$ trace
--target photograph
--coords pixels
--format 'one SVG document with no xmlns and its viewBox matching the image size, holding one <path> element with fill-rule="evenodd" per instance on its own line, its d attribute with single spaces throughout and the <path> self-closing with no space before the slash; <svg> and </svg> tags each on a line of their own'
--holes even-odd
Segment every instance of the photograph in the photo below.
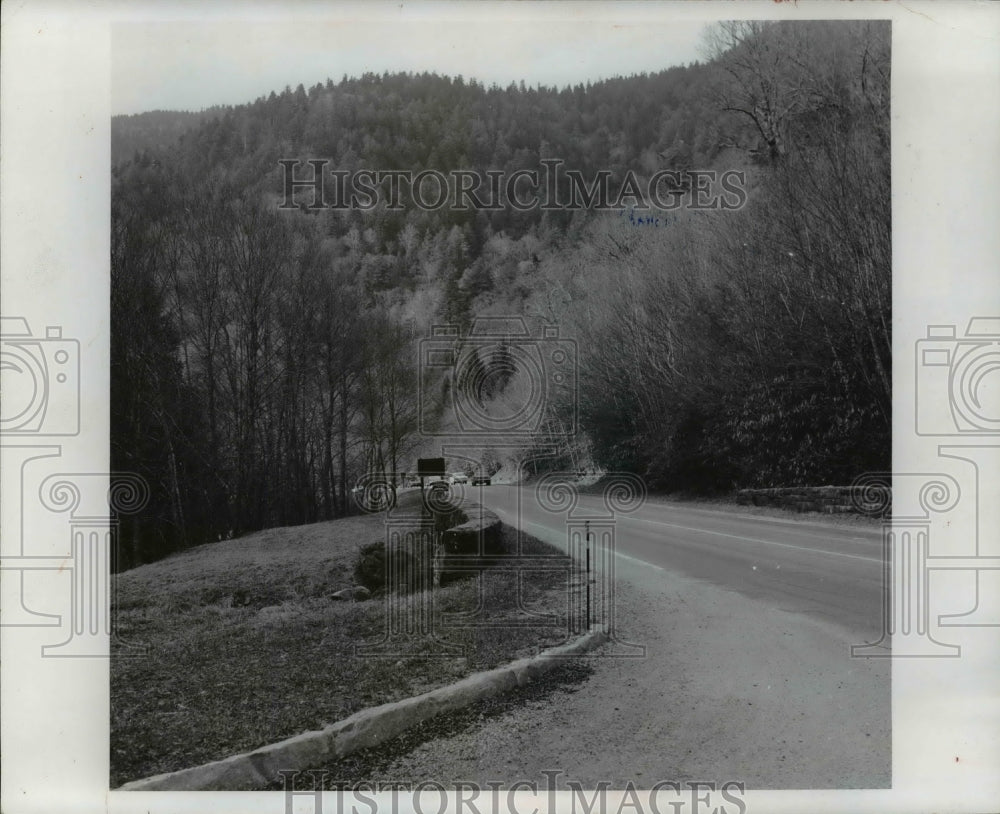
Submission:
<svg viewBox="0 0 1000 814">
<path fill-rule="evenodd" d="M 209 59 L 249 65 L 278 30 L 231 27 L 206 55 L 200 24 L 112 28 L 112 104 L 157 105 L 111 118 L 111 472 L 136 472 L 149 488 L 145 507 L 123 519 L 114 561 L 114 628 L 126 650 L 111 659 L 111 788 L 282 788 L 282 769 L 323 770 L 344 783 L 542 781 L 541 768 L 583 788 L 708 779 L 761 788 L 877 788 L 891 785 L 890 662 L 852 660 L 849 645 L 877 642 L 882 631 L 881 520 L 855 505 L 850 486 L 861 474 L 891 469 L 891 26 L 890 21 L 723 21 L 674 31 L 668 45 L 642 31 L 648 70 L 623 76 L 614 63 L 584 60 L 563 84 L 537 80 L 554 60 L 563 68 L 580 41 L 575 28 L 526 36 L 515 82 L 476 79 L 477 37 L 450 48 L 449 61 L 469 74 L 393 69 L 394 27 L 338 56 L 315 30 L 287 60 L 304 59 L 313 38 L 337 75 L 198 111 L 160 109 L 157 94 L 207 93 L 187 77 Z M 282 766 L 282 754 L 209 774 L 188 771 L 392 704 L 462 683 L 472 704 L 430 716 L 441 700 L 344 748 L 340 732 L 316 740 L 316 763 Z M 595 629 L 633 647 L 600 647 L 508 693 L 469 681 Z M 228 75 L 200 78 L 227 90 Z"/>
<path fill-rule="evenodd" d="M 1000 13 L 975 4 L 919 4 L 925 15 L 882 4 L 480 3 L 100 6 L 74 15 L 64 3 L 5 5 L 2 355 L 3 811 L 143 811 L 532 814 L 536 812 L 979 811 L 1000 800 L 997 686 L 1000 554 L 992 508 L 1000 492 L 1000 347 L 998 103 Z"/>
</svg>

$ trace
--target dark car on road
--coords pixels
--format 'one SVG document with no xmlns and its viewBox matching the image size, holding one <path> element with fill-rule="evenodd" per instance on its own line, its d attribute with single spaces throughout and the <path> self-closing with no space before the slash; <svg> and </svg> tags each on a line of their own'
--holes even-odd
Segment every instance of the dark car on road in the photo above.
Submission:
<svg viewBox="0 0 1000 814">
<path fill-rule="evenodd" d="M 491 480 L 490 476 L 484 475 L 475 475 L 472 479 L 472 486 L 484 485 L 488 486 L 491 485 Z"/>
</svg>

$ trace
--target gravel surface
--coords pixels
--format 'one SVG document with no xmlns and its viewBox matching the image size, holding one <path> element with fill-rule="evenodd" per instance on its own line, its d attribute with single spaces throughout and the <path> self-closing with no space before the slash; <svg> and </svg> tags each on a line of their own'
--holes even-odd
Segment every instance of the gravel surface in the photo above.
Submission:
<svg viewBox="0 0 1000 814">
<path fill-rule="evenodd" d="M 542 683 L 433 722 L 382 747 L 326 767 L 330 781 L 417 783 L 432 779 L 446 786 L 462 781 L 513 783 L 522 780 L 544 783 L 543 770 L 562 772 L 560 783 L 573 779 L 592 789 L 603 780 L 620 789 L 629 781 L 642 788 L 666 780 L 743 781 L 747 788 L 885 788 L 891 785 L 891 708 L 889 659 L 866 660 L 850 658 L 851 635 L 834 625 L 771 607 L 759 600 L 634 561 L 618 559 L 619 638 L 646 646 L 644 657 L 614 657 L 628 649 L 612 643 Z"/>
</svg>

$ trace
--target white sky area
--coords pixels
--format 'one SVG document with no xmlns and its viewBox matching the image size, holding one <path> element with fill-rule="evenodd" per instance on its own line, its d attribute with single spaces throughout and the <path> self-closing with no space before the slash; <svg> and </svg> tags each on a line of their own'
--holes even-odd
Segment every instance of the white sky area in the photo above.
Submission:
<svg viewBox="0 0 1000 814">
<path fill-rule="evenodd" d="M 655 71 L 701 59 L 698 49 L 704 20 L 644 22 L 630 14 L 620 21 L 600 19 L 510 19 L 498 14 L 470 14 L 464 19 L 433 19 L 433 15 L 409 14 L 395 18 L 358 12 L 353 20 L 340 13 L 337 19 L 301 18 L 118 22 L 112 27 L 112 114 L 128 114 L 152 110 L 198 110 L 218 104 L 242 104 L 301 83 L 306 87 L 367 72 L 427 71 L 506 86 L 512 81 L 561 87 L 586 81 Z"/>
</svg>

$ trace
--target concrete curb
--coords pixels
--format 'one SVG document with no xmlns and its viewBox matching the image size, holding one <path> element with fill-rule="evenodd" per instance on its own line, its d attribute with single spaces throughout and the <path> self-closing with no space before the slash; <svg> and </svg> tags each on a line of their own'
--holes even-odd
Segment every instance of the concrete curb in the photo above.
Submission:
<svg viewBox="0 0 1000 814">
<path fill-rule="evenodd" d="M 361 749 L 379 744 L 428 719 L 525 684 L 557 666 L 562 658 L 580 655 L 605 643 L 609 637 L 603 630 L 592 628 L 589 632 L 570 642 L 492 670 L 473 674 L 458 682 L 414 697 L 360 711 L 321 730 L 307 732 L 255 750 L 203 765 L 132 781 L 119 787 L 118 791 L 145 791 L 252 790 L 275 782 L 280 770 L 299 770 L 318 767 Z"/>
</svg>

